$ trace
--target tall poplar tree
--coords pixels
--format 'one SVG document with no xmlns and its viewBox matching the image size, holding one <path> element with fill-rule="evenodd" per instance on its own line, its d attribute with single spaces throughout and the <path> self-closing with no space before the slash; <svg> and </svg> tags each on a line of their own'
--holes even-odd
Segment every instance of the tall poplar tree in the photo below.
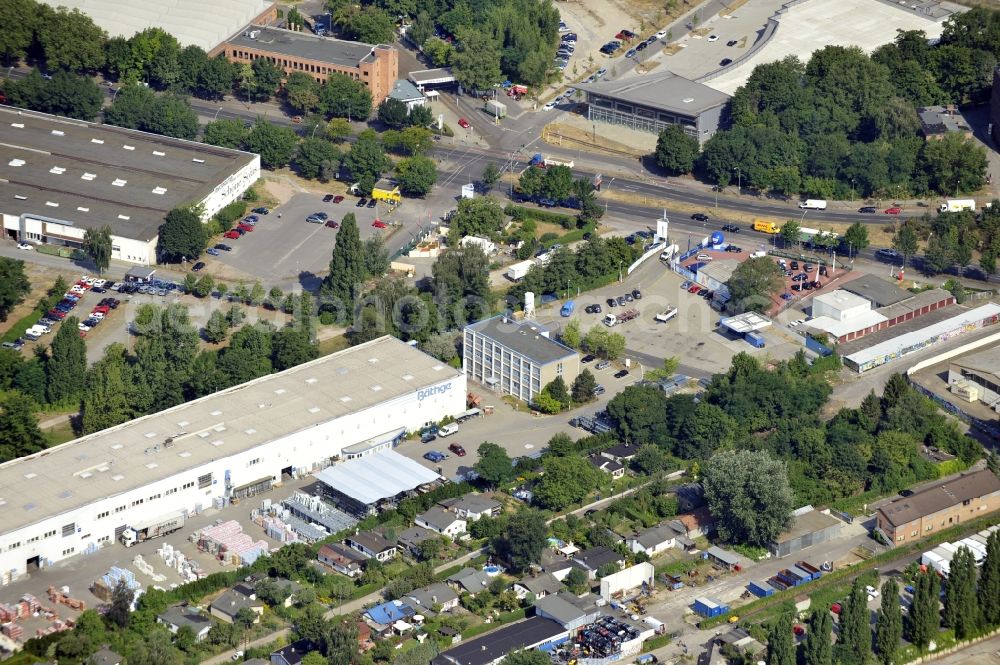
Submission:
<svg viewBox="0 0 1000 665">
<path fill-rule="evenodd" d="M 925 649 L 936 634 L 940 621 L 938 610 L 940 583 L 935 571 L 928 571 L 917 575 L 913 601 L 910 612 L 910 620 L 907 625 L 908 640 L 921 650 Z"/>
<path fill-rule="evenodd" d="M 1000 531 L 993 531 L 987 540 L 986 557 L 981 568 L 977 591 L 978 603 L 984 622 L 991 627 L 1000 625 Z"/>
<path fill-rule="evenodd" d="M 55 404 L 74 402 L 79 399 L 83 391 L 87 368 L 85 344 L 78 331 L 79 318 L 71 316 L 64 319 L 52 343 L 50 356 L 46 362 L 47 388 L 47 398 L 50 403 Z"/>
<path fill-rule="evenodd" d="M 329 267 L 329 273 L 324 279 L 320 288 L 321 311 L 336 311 L 342 308 L 349 314 L 353 311 L 355 287 L 361 284 L 366 279 L 364 254 L 354 213 L 348 213 L 343 218 L 338 232 Z"/>
<path fill-rule="evenodd" d="M 768 634 L 768 642 L 767 665 L 796 665 L 796 652 L 793 638 L 792 615 L 786 612 L 781 615 L 771 624 Z"/>
<path fill-rule="evenodd" d="M 841 630 L 837 646 L 839 660 L 845 663 L 858 664 L 864 663 L 866 657 L 871 651 L 871 631 L 869 625 L 869 616 L 867 606 L 867 594 L 860 579 L 855 579 L 849 596 L 844 603 L 840 619 Z"/>
<path fill-rule="evenodd" d="M 812 611 L 809 621 L 809 628 L 803 652 L 805 665 L 832 665 L 832 646 L 831 642 L 832 626 L 832 620 L 829 612 L 823 607 Z"/>
<path fill-rule="evenodd" d="M 903 633 L 902 615 L 899 603 L 899 589 L 894 579 L 890 578 L 883 584 L 881 604 L 876 623 L 876 647 L 880 661 L 885 665 L 891 665 Z"/>
<path fill-rule="evenodd" d="M 973 555 L 967 547 L 961 546 L 955 553 L 951 561 L 946 591 L 943 617 L 945 627 L 954 628 L 956 639 L 965 639 L 975 632 L 978 625 L 979 609 L 976 604 L 976 569 Z"/>
</svg>

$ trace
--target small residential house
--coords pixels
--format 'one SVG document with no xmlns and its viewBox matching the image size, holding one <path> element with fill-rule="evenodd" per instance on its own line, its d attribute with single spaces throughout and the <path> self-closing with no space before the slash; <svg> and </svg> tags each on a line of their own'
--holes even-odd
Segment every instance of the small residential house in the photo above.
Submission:
<svg viewBox="0 0 1000 665">
<path fill-rule="evenodd" d="M 511 587 L 520 600 L 524 598 L 529 594 L 533 594 L 536 599 L 543 598 L 550 594 L 556 593 L 563 588 L 562 582 L 550 573 L 545 573 L 538 575 L 525 577 L 521 579 Z"/>
<path fill-rule="evenodd" d="M 186 626 L 191 629 L 195 636 L 195 641 L 202 641 L 207 635 L 212 625 L 210 618 L 186 606 L 172 606 L 157 616 L 157 622 L 167 627 L 171 633 L 176 635 L 181 628 Z"/>
<path fill-rule="evenodd" d="M 440 605 L 441 611 L 449 611 L 458 606 L 459 598 L 452 588 L 446 584 L 438 582 L 411 592 L 402 599 L 416 610 L 432 610 L 436 605 Z"/>
<path fill-rule="evenodd" d="M 398 552 L 397 546 L 389 541 L 382 535 L 374 531 L 362 531 L 346 538 L 344 542 L 347 546 L 359 552 L 368 558 L 374 558 L 383 563 L 390 560 L 396 556 Z"/>
<path fill-rule="evenodd" d="M 363 563 L 367 560 L 365 556 L 355 550 L 340 544 L 333 543 L 323 545 L 316 556 L 319 562 L 346 576 L 353 578 L 363 573 Z"/>
<path fill-rule="evenodd" d="M 416 516 L 415 521 L 416 525 L 440 534 L 455 538 L 466 531 L 467 521 L 454 513 L 437 506 L 434 506 L 423 513 Z"/>
<path fill-rule="evenodd" d="M 474 569 L 470 567 L 466 567 L 447 578 L 447 582 L 454 588 L 462 592 L 466 592 L 473 596 L 489 587 L 492 579 L 489 575 L 482 570 Z"/>
<path fill-rule="evenodd" d="M 421 546 L 424 542 L 440 537 L 439 534 L 420 526 L 413 526 L 399 533 L 397 537 L 397 546 L 404 552 L 414 558 L 419 558 L 421 550 Z"/>
<path fill-rule="evenodd" d="M 631 460 L 638 451 L 638 446 L 631 444 L 620 444 L 611 448 L 601 451 L 600 455 L 608 459 L 624 464 Z"/>
<path fill-rule="evenodd" d="M 241 609 L 248 609 L 258 616 L 253 623 L 259 623 L 259 618 L 263 613 L 265 604 L 254 596 L 247 596 L 230 588 L 210 604 L 210 615 L 228 623 L 235 623 L 237 615 Z"/>
<path fill-rule="evenodd" d="M 303 639 L 292 643 L 278 650 L 271 653 L 270 658 L 271 665 L 299 665 L 306 654 L 314 651 L 319 652 L 322 645 L 307 639 Z"/>
<path fill-rule="evenodd" d="M 105 644 L 102 648 L 95 652 L 88 661 L 89 665 L 121 665 L 124 659 L 121 655 L 109 648 L 109 645 Z"/>
<path fill-rule="evenodd" d="M 609 564 L 615 566 L 619 571 L 624 567 L 625 561 L 624 557 L 616 551 L 610 548 L 602 546 L 598 546 L 583 551 L 576 555 L 573 561 L 584 569 L 588 576 L 591 580 L 596 579 L 597 572 L 601 567 Z"/>
<path fill-rule="evenodd" d="M 404 621 L 414 616 L 417 612 L 411 605 L 401 600 L 393 600 L 372 607 L 365 611 L 363 617 L 372 627 L 381 632 L 389 628 L 397 621 Z"/>
<path fill-rule="evenodd" d="M 644 553 L 651 557 L 678 546 L 678 537 L 682 537 L 686 540 L 686 530 L 681 522 L 674 520 L 638 532 L 626 540 L 629 551 L 636 553 Z"/>
<path fill-rule="evenodd" d="M 614 479 L 618 479 L 624 477 L 626 468 L 622 463 L 601 455 L 592 455 L 587 458 L 591 464 L 599 470 L 610 475 Z"/>
<path fill-rule="evenodd" d="M 276 578 L 267 578 L 268 582 L 274 585 L 278 591 L 277 596 L 281 598 L 281 605 L 286 608 L 291 607 L 295 601 L 296 595 L 303 588 L 300 583 L 284 578 L 278 577 Z"/>
<path fill-rule="evenodd" d="M 678 515 L 677 518 L 684 526 L 687 532 L 688 537 L 693 539 L 698 537 L 707 536 L 715 531 L 715 523 L 706 505 L 692 511 Z"/>
<path fill-rule="evenodd" d="M 459 517 L 469 522 L 474 522 L 484 517 L 498 517 L 502 511 L 502 503 L 485 495 L 476 493 L 471 493 L 460 497 L 441 501 L 438 505 L 453 512 Z"/>
</svg>

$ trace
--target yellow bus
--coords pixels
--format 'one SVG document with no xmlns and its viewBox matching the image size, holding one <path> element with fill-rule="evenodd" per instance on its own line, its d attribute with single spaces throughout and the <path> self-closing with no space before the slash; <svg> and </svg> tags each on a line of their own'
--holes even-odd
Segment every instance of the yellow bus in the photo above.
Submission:
<svg viewBox="0 0 1000 665">
<path fill-rule="evenodd" d="M 779 233 L 780 229 L 779 225 L 772 222 L 765 221 L 757 219 L 753 223 L 753 228 L 755 231 L 773 234 Z"/>
</svg>

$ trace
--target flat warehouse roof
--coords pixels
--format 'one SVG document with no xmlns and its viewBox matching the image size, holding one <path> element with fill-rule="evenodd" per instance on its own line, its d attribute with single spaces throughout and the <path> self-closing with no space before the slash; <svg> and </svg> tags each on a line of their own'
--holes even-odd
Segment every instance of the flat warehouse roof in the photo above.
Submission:
<svg viewBox="0 0 1000 665">
<path fill-rule="evenodd" d="M 729 95 L 702 84 L 668 72 L 612 81 L 603 81 L 586 84 L 578 84 L 573 86 L 590 94 L 611 98 L 652 108 L 690 116 L 696 116 L 703 112 L 726 104 L 731 99 Z"/>
<path fill-rule="evenodd" d="M 442 652 L 432 660 L 432 665 L 485 665 L 501 658 L 512 651 L 519 649 L 529 649 L 566 634 L 566 630 L 553 620 L 536 616 L 500 628 L 476 639 L 467 641 L 457 646 Z"/>
<path fill-rule="evenodd" d="M 576 351 L 546 336 L 547 329 L 537 322 L 529 320 L 519 321 L 501 315 L 470 324 L 465 327 L 474 331 L 513 351 L 530 359 L 539 364 L 546 364 L 564 358 L 576 355 Z"/>
<path fill-rule="evenodd" d="M 308 60 L 312 60 L 329 63 L 345 67 L 356 67 L 371 54 L 375 47 L 369 44 L 322 37 L 308 33 L 260 26 L 253 26 L 247 30 L 236 35 L 228 40 L 228 45 L 272 52 Z M 255 39 L 248 36 L 250 32 L 259 33 Z"/>
<path fill-rule="evenodd" d="M 842 289 L 871 301 L 874 308 L 887 306 L 912 298 L 914 294 L 901 288 L 881 277 L 870 275 L 866 275 L 853 280 L 841 286 Z"/>
<path fill-rule="evenodd" d="M 136 33 L 152 27 L 161 28 L 173 36 L 183 45 L 195 45 L 209 51 L 229 36 L 260 15 L 272 4 L 271 0 L 213 0 L 209 3 L 199 0 L 161 0 L 157 2 L 124 2 L 120 0 L 40 0 L 51 7 L 60 6 L 79 10 L 93 19 L 94 23 L 106 31 L 111 36 L 131 37 Z"/>
<path fill-rule="evenodd" d="M 719 325 L 729 329 L 735 333 L 742 334 L 763 329 L 771 325 L 771 321 L 765 317 L 755 312 L 748 312 L 734 316 L 722 318 L 719 322 Z"/>
<path fill-rule="evenodd" d="M 408 79 L 416 85 L 429 85 L 443 83 L 448 83 L 456 81 L 452 69 L 449 67 L 414 71 L 408 74 Z"/>
<path fill-rule="evenodd" d="M 121 128 L 0 106 L 0 212 L 12 215 L 26 214 L 63 221 L 87 229 L 109 224 L 116 235 L 133 239 L 149 240 L 156 236 L 167 212 L 175 207 L 203 201 L 221 182 L 258 158 L 255 154 Z"/>
<path fill-rule="evenodd" d="M 460 372 L 395 338 L 387 336 L 163 411 L 0 465 L 0 535 L 45 519 L 201 466 L 218 458 L 234 455 L 297 432 L 461 376 Z"/>
<path fill-rule="evenodd" d="M 816 510 L 812 510 L 794 517 L 793 518 L 792 526 L 786 531 L 778 535 L 773 542 L 780 543 L 793 540 L 799 538 L 804 535 L 817 532 L 833 526 L 839 525 L 840 521 L 833 517 Z"/>
<path fill-rule="evenodd" d="M 390 450 L 384 450 L 369 456 L 363 457 L 325 468 L 313 475 L 321 482 L 335 490 L 363 504 L 369 505 L 438 480 L 440 476 L 417 462 Z"/>
</svg>

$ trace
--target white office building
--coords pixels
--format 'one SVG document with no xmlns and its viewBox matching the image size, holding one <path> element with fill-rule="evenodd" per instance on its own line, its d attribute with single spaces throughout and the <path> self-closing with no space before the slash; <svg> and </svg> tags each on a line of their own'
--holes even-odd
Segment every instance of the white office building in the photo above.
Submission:
<svg viewBox="0 0 1000 665">
<path fill-rule="evenodd" d="M 125 528 L 182 509 L 191 514 L 224 499 L 240 498 L 264 491 L 285 477 L 298 477 L 342 460 L 344 448 L 402 429 L 409 431 L 465 410 L 466 377 L 459 371 L 394 338 L 385 337 L 55 447 L 0 466 L 0 583 L 5 584 L 30 570 L 102 547 L 123 547 L 115 542 Z"/>
</svg>

